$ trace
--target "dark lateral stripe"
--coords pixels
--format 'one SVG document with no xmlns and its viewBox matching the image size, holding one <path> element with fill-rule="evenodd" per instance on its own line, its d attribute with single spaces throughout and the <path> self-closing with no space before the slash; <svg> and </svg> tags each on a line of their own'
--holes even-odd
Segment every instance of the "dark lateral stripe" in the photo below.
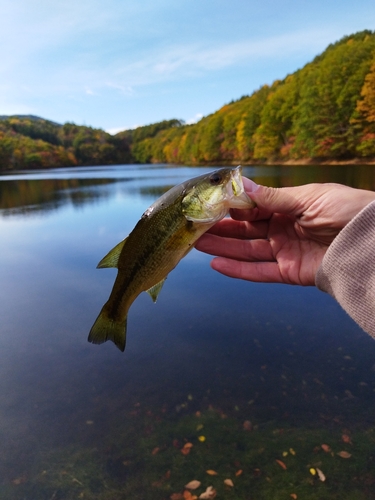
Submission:
<svg viewBox="0 0 375 500">
<path fill-rule="evenodd" d="M 110 314 L 113 318 L 119 309 L 122 301 L 128 289 L 133 283 L 137 276 L 146 265 L 151 255 L 155 255 L 155 253 L 162 252 L 161 248 L 168 240 L 172 235 L 182 228 L 183 221 L 180 216 L 175 218 L 171 212 L 168 217 L 162 217 L 162 221 L 153 220 L 152 222 L 158 230 L 151 230 L 148 235 L 147 239 L 151 238 L 151 241 L 145 241 L 141 252 L 132 261 L 131 266 L 128 266 L 126 270 L 119 270 L 113 290 L 118 290 L 110 297 Z M 130 234 L 125 246 L 125 252 L 127 247 L 131 247 L 132 238 Z M 138 229 L 142 229 L 147 233 L 147 227 L 142 228 L 138 224 Z M 135 233 L 133 237 L 140 237 Z M 118 282 L 118 288 L 115 286 Z"/>
</svg>

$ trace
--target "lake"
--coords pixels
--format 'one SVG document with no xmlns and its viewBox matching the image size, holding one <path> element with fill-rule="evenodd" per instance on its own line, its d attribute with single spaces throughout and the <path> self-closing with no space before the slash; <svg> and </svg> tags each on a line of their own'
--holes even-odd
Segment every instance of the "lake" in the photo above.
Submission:
<svg viewBox="0 0 375 500">
<path fill-rule="evenodd" d="M 87 342 L 88 333 L 112 287 L 116 270 L 95 268 L 102 257 L 130 232 L 146 208 L 169 187 L 211 169 L 162 165 L 124 165 L 11 173 L 0 177 L 1 332 L 0 341 L 0 498 L 6 500 L 45 500 L 76 499 L 113 500 L 206 498 L 215 489 L 218 499 L 258 500 L 297 499 L 375 499 L 375 342 L 354 323 L 332 298 L 312 287 L 258 284 L 230 279 L 214 272 L 209 266 L 210 257 L 193 250 L 169 276 L 155 305 L 147 294 L 141 294 L 130 308 L 126 349 L 123 354 L 110 342 L 98 346 Z M 312 182 L 335 182 L 375 190 L 375 166 L 245 167 L 243 174 L 269 186 L 286 186 Z M 202 483 L 194 490 L 185 490 L 185 485 L 194 479 Z"/>
</svg>

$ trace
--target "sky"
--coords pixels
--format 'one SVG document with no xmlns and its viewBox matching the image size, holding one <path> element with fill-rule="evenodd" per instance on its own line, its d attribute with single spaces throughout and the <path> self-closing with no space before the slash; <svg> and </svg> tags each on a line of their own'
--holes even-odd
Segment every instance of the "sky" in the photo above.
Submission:
<svg viewBox="0 0 375 500">
<path fill-rule="evenodd" d="M 217 110 L 226 103 L 252 93 L 261 86 L 280 79 L 302 67 L 331 44 L 348 35 L 366 29 L 375 30 L 375 0 L 104 0 L 0 0 L 0 115 L 33 114 L 59 123 L 72 122 L 106 130 L 111 133 L 167 119 L 177 118 L 192 123 Z"/>
</svg>

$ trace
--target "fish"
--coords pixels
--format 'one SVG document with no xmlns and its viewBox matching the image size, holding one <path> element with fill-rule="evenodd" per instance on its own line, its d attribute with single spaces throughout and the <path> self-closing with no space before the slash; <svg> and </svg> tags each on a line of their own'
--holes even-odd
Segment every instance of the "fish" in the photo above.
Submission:
<svg viewBox="0 0 375 500">
<path fill-rule="evenodd" d="M 173 187 L 156 200 L 143 214 L 129 236 L 116 245 L 99 263 L 97 268 L 117 268 L 118 272 L 108 300 L 104 305 L 89 333 L 88 341 L 95 344 L 101 344 L 110 339 L 121 351 L 125 350 L 128 311 L 135 299 L 144 291 L 148 292 L 155 303 L 168 275 L 189 252 L 200 237 L 217 222 L 226 216 L 231 208 L 238 208 L 242 209 L 255 207 L 255 203 L 244 191 L 241 166 L 224 168 L 195 177 Z"/>
</svg>

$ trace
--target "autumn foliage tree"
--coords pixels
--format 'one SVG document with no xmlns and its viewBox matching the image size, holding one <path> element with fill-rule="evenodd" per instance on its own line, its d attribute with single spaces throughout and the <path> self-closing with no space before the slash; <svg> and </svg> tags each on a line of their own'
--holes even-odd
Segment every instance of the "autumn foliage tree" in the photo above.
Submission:
<svg viewBox="0 0 375 500">
<path fill-rule="evenodd" d="M 375 56 L 370 70 L 365 79 L 365 81 L 361 91 L 361 98 L 357 103 L 356 110 L 358 114 L 358 120 L 354 120 L 354 123 L 360 123 L 359 130 L 359 138 L 356 149 L 358 154 L 364 156 L 369 156 L 374 154 L 375 148 Z"/>
</svg>

